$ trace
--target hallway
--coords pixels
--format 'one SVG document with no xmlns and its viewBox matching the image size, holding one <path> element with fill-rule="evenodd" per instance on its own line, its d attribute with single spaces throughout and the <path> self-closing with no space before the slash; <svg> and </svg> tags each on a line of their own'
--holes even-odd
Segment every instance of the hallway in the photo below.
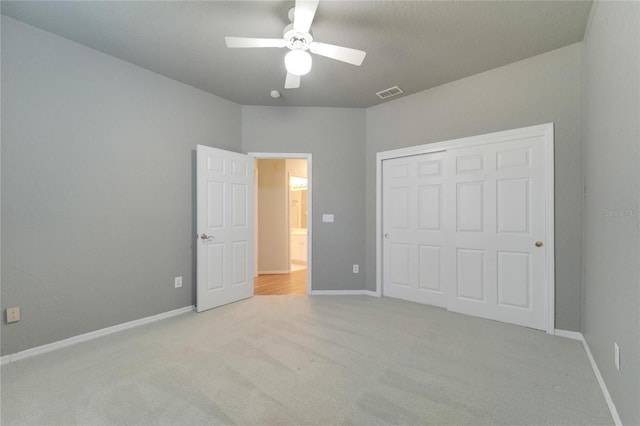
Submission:
<svg viewBox="0 0 640 426">
<path fill-rule="evenodd" d="M 306 295 L 306 280 L 307 268 L 294 271 L 288 274 L 262 274 L 257 276 L 254 280 L 254 295 Z"/>
</svg>

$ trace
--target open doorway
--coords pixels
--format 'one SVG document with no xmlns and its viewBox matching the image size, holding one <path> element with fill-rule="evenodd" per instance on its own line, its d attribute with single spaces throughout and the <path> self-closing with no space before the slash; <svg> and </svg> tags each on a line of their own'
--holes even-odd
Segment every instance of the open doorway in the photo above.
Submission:
<svg viewBox="0 0 640 426">
<path fill-rule="evenodd" d="M 271 154 L 251 153 L 255 160 L 255 256 L 254 295 L 302 295 L 311 294 L 311 154 Z"/>
</svg>

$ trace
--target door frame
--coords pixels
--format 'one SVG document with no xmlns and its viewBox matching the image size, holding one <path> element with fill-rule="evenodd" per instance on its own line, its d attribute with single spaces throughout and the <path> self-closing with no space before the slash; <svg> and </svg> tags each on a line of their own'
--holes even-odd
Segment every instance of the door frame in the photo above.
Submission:
<svg viewBox="0 0 640 426">
<path fill-rule="evenodd" d="M 545 331 L 550 334 L 555 334 L 555 247 L 554 224 L 554 122 L 539 125 L 468 137 L 415 146 L 380 152 L 376 153 L 376 296 L 382 297 L 383 263 L 382 184 L 382 161 L 402 157 L 445 151 L 450 149 L 475 146 L 531 137 L 540 136 L 544 138 L 546 154 L 545 188 L 546 192 L 545 215 L 546 227 L 545 231 L 546 251 L 545 262 L 547 268 L 545 272 L 546 279 L 545 296 Z"/>
<path fill-rule="evenodd" d="M 306 294 L 311 296 L 312 290 L 312 226 L 313 222 L 312 215 L 312 153 L 277 153 L 255 152 L 250 152 L 247 154 L 257 160 L 260 159 L 302 159 L 307 160 L 307 179 L 308 183 L 307 198 L 307 265 L 306 288 Z M 255 213 L 255 206 L 254 208 L 254 215 Z M 256 272 L 254 269 L 254 276 Z"/>
</svg>

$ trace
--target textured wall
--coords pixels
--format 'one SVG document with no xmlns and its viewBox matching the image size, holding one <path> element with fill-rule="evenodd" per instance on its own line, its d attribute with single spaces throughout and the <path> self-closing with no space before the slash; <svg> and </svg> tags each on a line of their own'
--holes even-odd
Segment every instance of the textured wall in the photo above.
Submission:
<svg viewBox="0 0 640 426">
<path fill-rule="evenodd" d="M 361 109 L 333 108 L 311 108 L 242 106 L 242 150 L 248 152 L 312 153 L 312 206 L 313 210 L 312 275 L 313 290 L 365 289 L 364 273 L 352 274 L 352 264 L 363 264 L 365 255 L 364 226 L 365 215 L 364 204 L 364 157 L 365 111 Z M 331 224 L 322 222 L 322 213 L 333 213 L 336 221 Z"/>
<path fill-rule="evenodd" d="M 591 24 L 585 39 L 585 67 L 584 164 L 586 191 L 584 206 L 584 287 L 583 332 L 624 425 L 640 425 L 640 227 L 638 212 L 640 197 L 640 2 L 597 2 L 593 8 Z M 614 341 L 620 346 L 620 372 L 614 367 Z"/>
<path fill-rule="evenodd" d="M 2 16 L 2 307 L 21 306 L 23 320 L 14 324 L 2 324 L 2 354 L 12 353 L 72 336 L 193 304 L 194 299 L 194 150 L 197 143 L 238 151 L 240 144 L 240 106 L 8 18 Z M 183 288 L 174 289 L 174 276 L 183 276 Z"/>
<path fill-rule="evenodd" d="M 580 269 L 582 172 L 581 167 L 581 44 L 575 44 L 560 49 L 377 106 L 367 109 L 366 191 L 367 197 L 367 246 L 367 283 L 372 290 L 375 285 L 375 202 L 375 158 L 376 152 L 551 122 L 555 122 L 556 278 L 556 328 L 580 331 L 581 273 Z"/>
</svg>

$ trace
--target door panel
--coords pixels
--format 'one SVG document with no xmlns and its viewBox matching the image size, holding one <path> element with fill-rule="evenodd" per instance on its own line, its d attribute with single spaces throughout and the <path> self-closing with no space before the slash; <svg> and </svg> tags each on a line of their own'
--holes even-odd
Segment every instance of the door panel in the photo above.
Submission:
<svg viewBox="0 0 640 426">
<path fill-rule="evenodd" d="M 419 210 L 418 214 L 419 218 L 419 227 L 423 230 L 430 230 L 441 231 L 442 192 L 441 189 L 442 185 L 437 184 L 435 185 L 427 185 L 419 186 Z"/>
<path fill-rule="evenodd" d="M 435 153 L 388 160 L 383 163 L 384 173 L 383 185 L 384 191 L 384 237 L 383 293 L 388 296 L 401 298 L 440 306 L 444 306 L 446 302 L 443 284 L 444 201 L 444 158 L 442 153 Z"/>
<path fill-rule="evenodd" d="M 392 207 L 390 211 L 392 227 L 395 229 L 401 229 L 405 230 L 408 229 L 409 223 L 409 187 L 396 187 L 390 189 L 390 197 L 392 201 Z"/>
<path fill-rule="evenodd" d="M 484 187 L 483 182 L 465 182 L 456 184 L 457 196 L 457 232 L 482 232 L 484 228 L 483 223 L 484 221 L 483 212 Z"/>
<path fill-rule="evenodd" d="M 502 179 L 497 181 L 497 233 L 508 233 L 529 234 L 530 224 L 530 178 L 521 178 L 519 179 Z"/>
<path fill-rule="evenodd" d="M 442 293 L 441 265 L 442 259 L 442 246 L 419 245 L 419 289 L 425 291 L 431 291 L 433 292 Z"/>
<path fill-rule="evenodd" d="M 233 252 L 232 260 L 233 268 L 232 285 L 241 285 L 247 282 L 247 270 L 246 265 L 248 260 L 247 243 L 244 241 L 236 241 L 232 243 L 232 254 Z"/>
<path fill-rule="evenodd" d="M 535 247 L 534 242 L 545 238 L 545 143 L 539 136 L 451 150 L 447 152 L 455 164 L 467 166 L 461 174 L 459 167 L 450 177 L 449 188 L 457 193 L 453 203 L 447 208 L 458 218 L 458 225 L 449 242 L 456 249 L 455 266 L 455 291 L 449 292 L 447 306 L 449 310 L 545 330 L 545 247 Z M 470 159 L 483 157 L 482 167 L 472 170 Z"/>
<path fill-rule="evenodd" d="M 390 248 L 391 260 L 390 270 L 391 284 L 393 286 L 398 286 L 409 287 L 410 283 L 409 279 L 411 262 L 410 261 L 410 251 L 411 247 L 407 244 L 402 244 L 392 243 Z"/>
<path fill-rule="evenodd" d="M 198 231 L 197 250 L 197 308 L 198 312 L 253 296 L 253 217 L 253 170 L 252 159 L 245 155 L 199 145 L 197 149 L 197 227 Z"/>
<path fill-rule="evenodd" d="M 479 154 L 456 157 L 456 174 L 462 174 L 479 171 L 483 170 L 484 159 L 483 152 L 477 153 Z"/>
<path fill-rule="evenodd" d="M 477 302 L 485 302 L 485 258 L 483 250 L 469 249 L 457 249 L 457 289 L 456 294 L 457 298 L 462 299 L 471 300 Z"/>
<path fill-rule="evenodd" d="M 499 251 L 497 255 L 498 263 L 498 304 L 504 306 L 531 309 L 531 255 L 527 253 L 509 252 Z"/>
<path fill-rule="evenodd" d="M 208 228 L 217 229 L 224 227 L 224 212 L 223 208 L 224 204 L 224 184 L 220 182 L 215 182 L 209 181 L 207 184 L 207 216 L 208 220 L 207 225 Z"/>
<path fill-rule="evenodd" d="M 208 243 L 206 247 L 207 253 L 207 271 L 206 275 L 207 283 L 207 289 L 210 291 L 220 289 L 224 286 L 223 278 L 224 262 L 225 264 L 224 253 L 224 246 L 220 243 Z"/>
<path fill-rule="evenodd" d="M 249 201 L 248 198 L 248 189 L 246 184 L 232 184 L 232 223 L 234 228 L 247 228 L 249 210 L 247 207 Z"/>
</svg>

